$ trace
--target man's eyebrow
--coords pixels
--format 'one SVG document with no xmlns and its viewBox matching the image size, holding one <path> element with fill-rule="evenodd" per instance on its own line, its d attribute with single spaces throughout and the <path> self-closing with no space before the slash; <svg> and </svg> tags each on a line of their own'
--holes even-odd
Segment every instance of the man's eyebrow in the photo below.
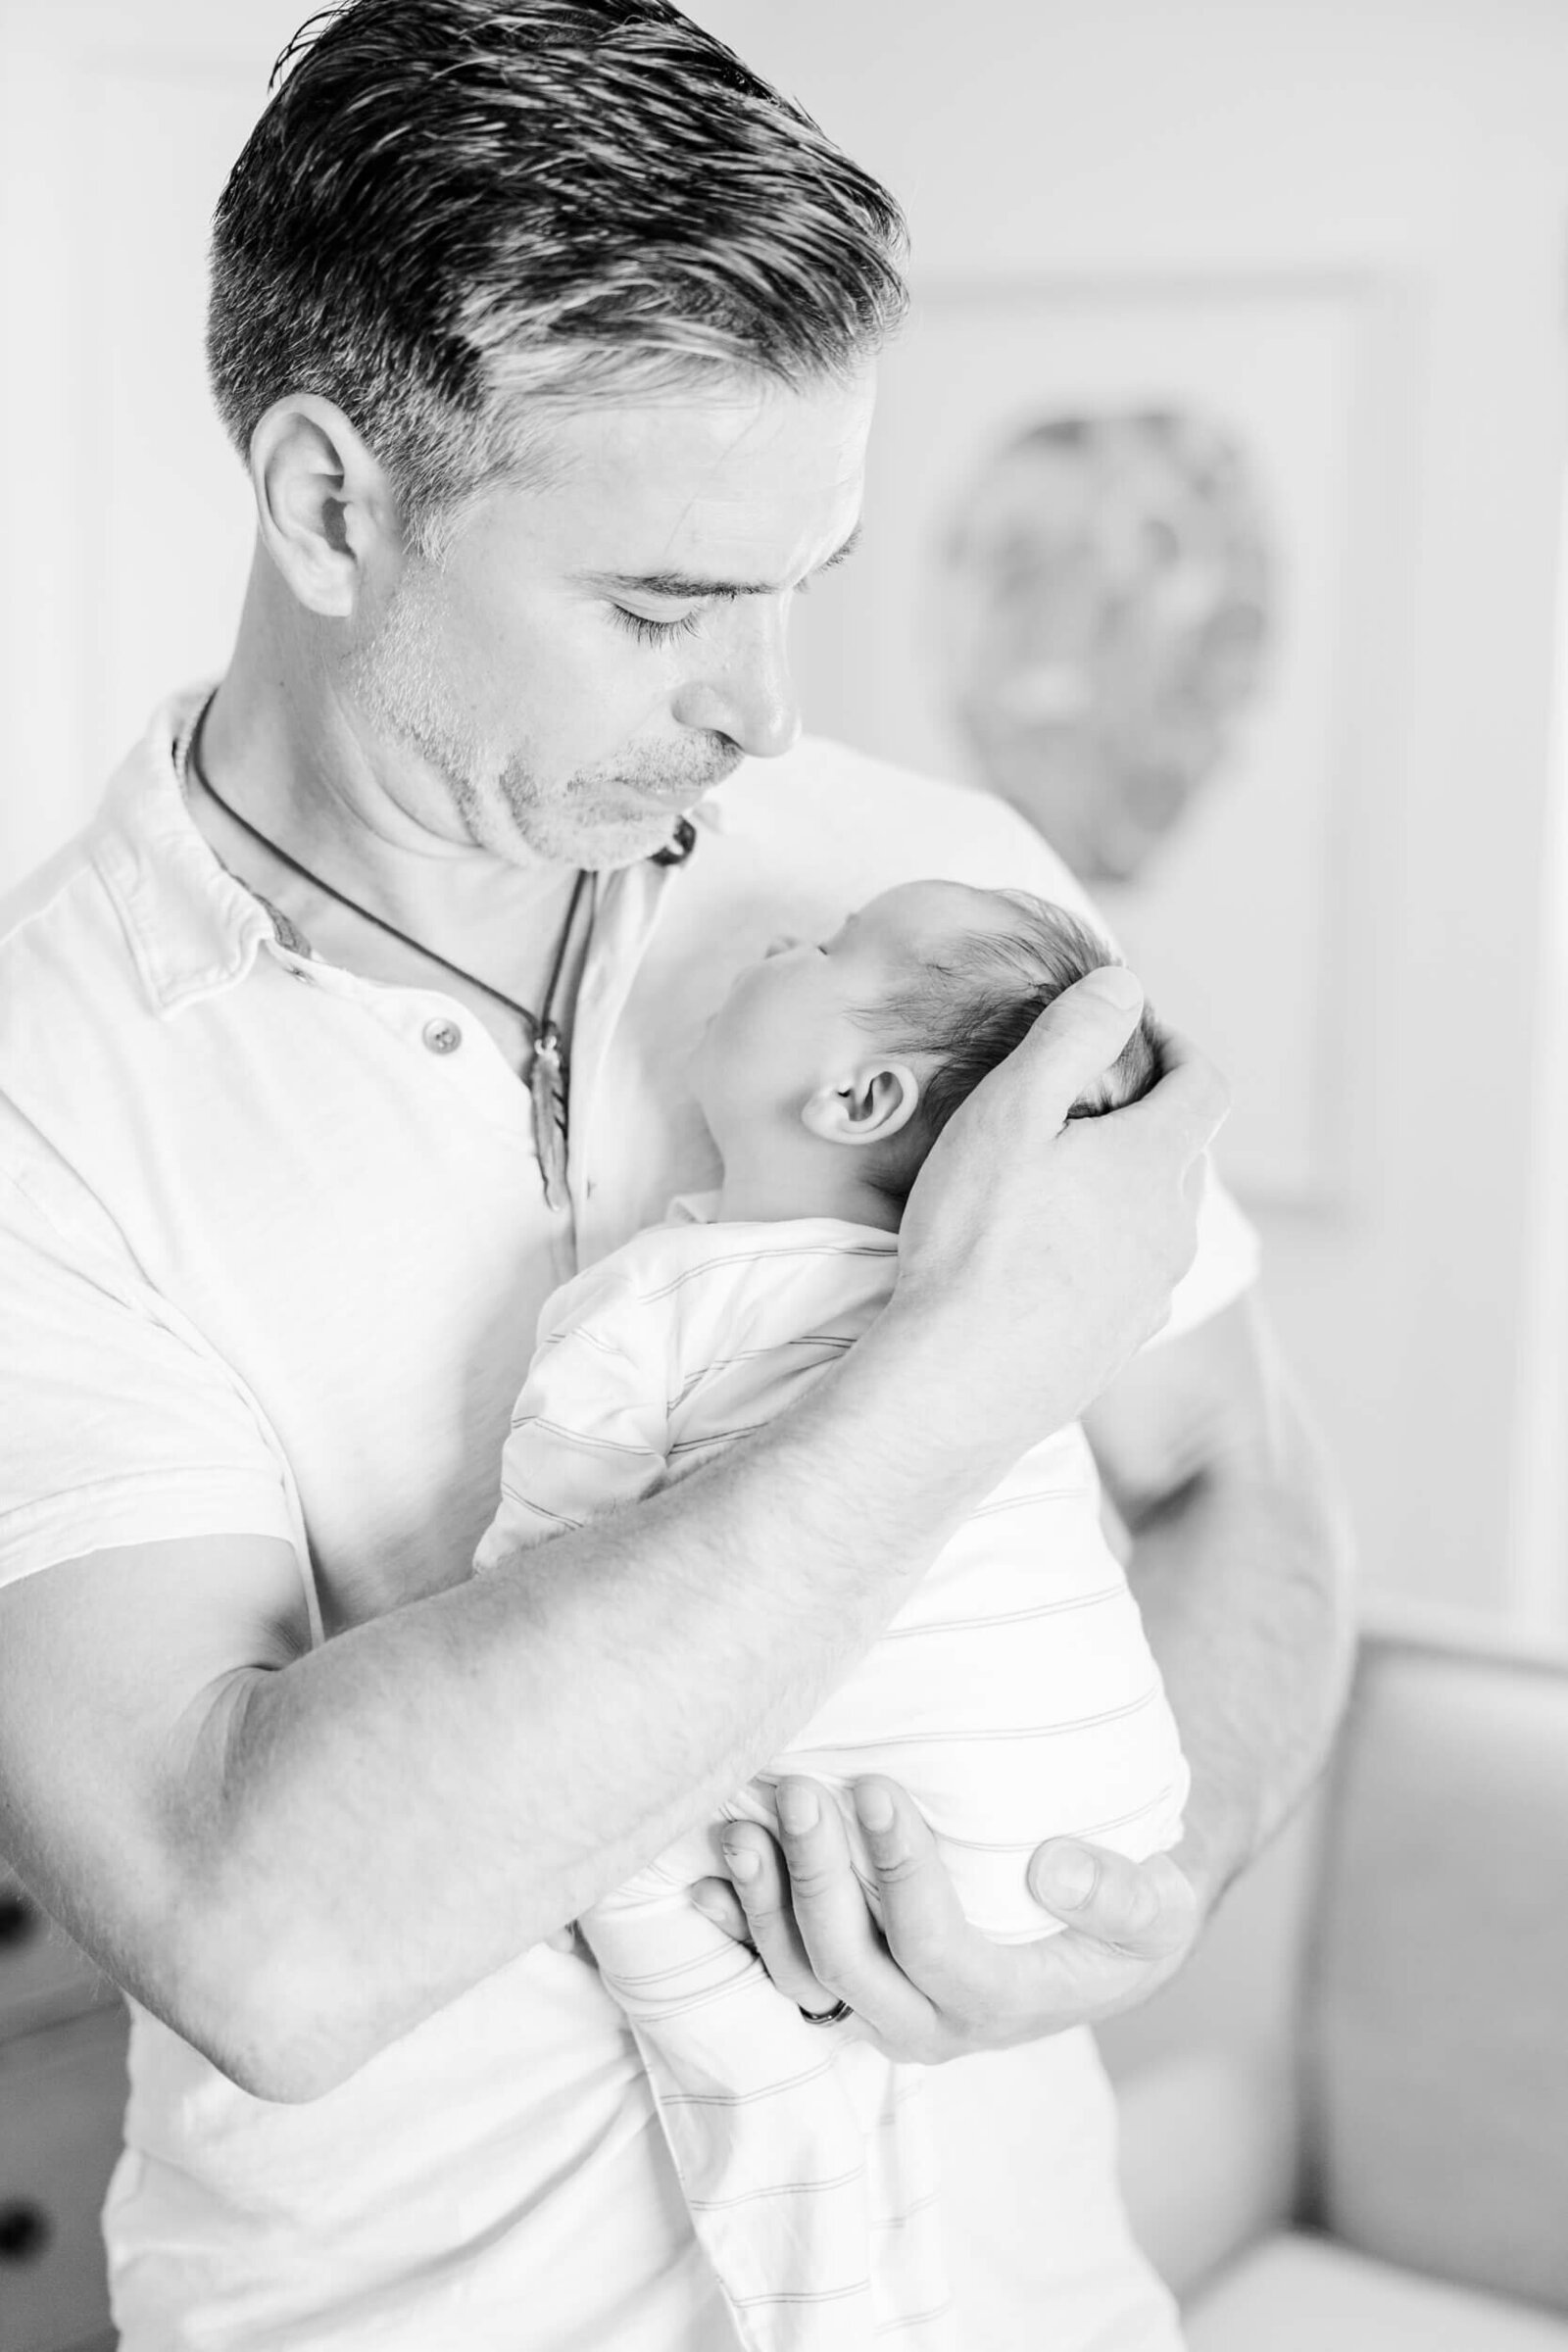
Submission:
<svg viewBox="0 0 1568 2352">
<path fill-rule="evenodd" d="M 590 572 L 577 575 L 585 585 L 622 594 L 631 594 L 674 601 L 734 601 L 744 597 L 778 594 L 784 583 L 766 581 L 724 579 L 676 571 L 647 573 Z M 836 567 L 854 554 L 862 533 L 858 522 L 841 546 L 807 576 L 811 580 Z"/>
</svg>

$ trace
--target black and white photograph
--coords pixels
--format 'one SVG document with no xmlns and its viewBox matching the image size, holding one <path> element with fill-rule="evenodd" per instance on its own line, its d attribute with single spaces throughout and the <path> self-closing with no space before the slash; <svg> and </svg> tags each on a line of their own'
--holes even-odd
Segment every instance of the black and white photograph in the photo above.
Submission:
<svg viewBox="0 0 1568 2352">
<path fill-rule="evenodd" d="M 1568 2352 L 1568 9 L 1562 0 L 0 0 L 0 2352 Z"/>
</svg>

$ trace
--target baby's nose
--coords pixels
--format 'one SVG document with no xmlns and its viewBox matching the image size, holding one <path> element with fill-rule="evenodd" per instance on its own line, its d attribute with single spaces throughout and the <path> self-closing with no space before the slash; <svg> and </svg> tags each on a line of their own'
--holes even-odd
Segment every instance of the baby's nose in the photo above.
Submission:
<svg viewBox="0 0 1568 2352">
<path fill-rule="evenodd" d="M 778 934 L 769 942 L 764 952 L 765 957 L 772 957 L 790 951 L 801 944 L 797 936 L 785 934 Z"/>
</svg>

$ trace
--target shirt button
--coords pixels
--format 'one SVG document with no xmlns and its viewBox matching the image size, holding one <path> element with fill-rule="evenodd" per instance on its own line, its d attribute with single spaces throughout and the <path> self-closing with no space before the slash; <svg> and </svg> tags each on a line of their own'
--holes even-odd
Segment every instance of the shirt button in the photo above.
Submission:
<svg viewBox="0 0 1568 2352">
<path fill-rule="evenodd" d="M 455 1022 L 445 1018 L 434 1018 L 425 1025 L 422 1033 L 424 1046 L 434 1054 L 445 1055 L 457 1051 L 463 1041 L 463 1032 Z"/>
</svg>

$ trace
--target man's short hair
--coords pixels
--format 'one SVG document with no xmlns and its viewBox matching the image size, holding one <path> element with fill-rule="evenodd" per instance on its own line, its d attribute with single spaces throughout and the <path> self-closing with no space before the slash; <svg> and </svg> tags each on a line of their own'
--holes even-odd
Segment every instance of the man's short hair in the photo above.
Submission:
<svg viewBox="0 0 1568 2352">
<path fill-rule="evenodd" d="M 519 470 L 546 403 L 577 408 L 602 395 L 649 396 L 748 373 L 798 386 L 852 374 L 903 317 L 904 220 L 893 197 L 834 146 L 811 119 L 663 0 L 350 0 L 306 24 L 274 68 L 270 99 L 227 181 L 214 220 L 208 355 L 218 408 L 242 458 L 261 415 L 284 394 L 310 391 L 335 402 L 390 472 L 415 537 L 469 495 Z"/>
<path fill-rule="evenodd" d="M 1093 970 L 1121 961 L 1106 942 L 1066 909 L 1024 891 L 997 890 L 991 894 L 1014 908 L 1017 920 L 1005 929 L 963 933 L 860 1016 L 886 1051 L 935 1060 L 922 1085 L 911 1140 L 922 1158 L 955 1112 L 988 1074 L 1021 1043 L 1040 1014 L 1061 993 Z M 1075 1102 L 1068 1117 L 1099 1115 L 1143 1098 L 1161 1075 L 1163 1060 L 1160 1027 L 1147 1006 L 1116 1061 Z"/>
</svg>

